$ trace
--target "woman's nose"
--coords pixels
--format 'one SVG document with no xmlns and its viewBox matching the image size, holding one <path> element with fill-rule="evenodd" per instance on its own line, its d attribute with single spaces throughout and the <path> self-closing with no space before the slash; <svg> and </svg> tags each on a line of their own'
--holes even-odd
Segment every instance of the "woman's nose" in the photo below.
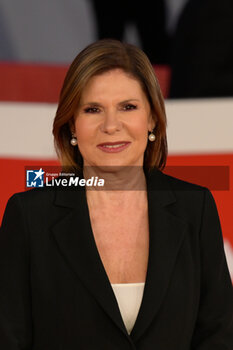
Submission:
<svg viewBox="0 0 233 350">
<path fill-rule="evenodd" d="M 119 120 L 119 116 L 117 115 L 117 111 L 106 111 L 105 114 L 104 119 L 102 125 L 102 131 L 108 133 L 113 133 L 121 129 L 122 125 L 121 121 Z"/>
</svg>

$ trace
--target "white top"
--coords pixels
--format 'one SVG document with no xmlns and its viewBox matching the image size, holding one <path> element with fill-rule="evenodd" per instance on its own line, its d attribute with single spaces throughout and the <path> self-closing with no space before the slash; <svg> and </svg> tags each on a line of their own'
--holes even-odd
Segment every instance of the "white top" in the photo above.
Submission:
<svg viewBox="0 0 233 350">
<path fill-rule="evenodd" d="M 144 289 L 145 283 L 133 283 L 115 284 L 111 284 L 112 287 L 117 300 L 121 315 L 129 335 L 132 330 L 136 320 L 140 307 L 142 300 Z"/>
</svg>

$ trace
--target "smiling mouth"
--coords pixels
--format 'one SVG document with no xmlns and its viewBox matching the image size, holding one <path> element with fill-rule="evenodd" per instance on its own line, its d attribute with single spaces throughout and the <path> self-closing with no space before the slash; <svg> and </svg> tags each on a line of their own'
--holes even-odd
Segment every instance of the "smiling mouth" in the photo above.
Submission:
<svg viewBox="0 0 233 350">
<path fill-rule="evenodd" d="M 127 143 L 119 143 L 121 144 L 108 145 L 110 144 L 102 145 L 103 147 L 112 148 L 116 148 L 124 145 Z"/>
<path fill-rule="evenodd" d="M 103 151 L 108 152 L 119 152 L 123 150 L 129 146 L 130 142 L 118 142 L 120 143 L 115 142 L 113 143 L 109 143 L 99 144 L 97 147 Z"/>
</svg>

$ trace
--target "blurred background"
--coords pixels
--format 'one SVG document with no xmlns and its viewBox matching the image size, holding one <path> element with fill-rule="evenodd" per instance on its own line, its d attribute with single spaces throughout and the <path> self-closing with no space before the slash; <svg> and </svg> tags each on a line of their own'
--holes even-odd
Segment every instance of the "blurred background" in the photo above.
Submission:
<svg viewBox="0 0 233 350">
<path fill-rule="evenodd" d="M 148 0 L 142 2 L 122 0 L 53 0 L 47 1 L 17 0 L 1 0 L 0 5 L 0 165 L 0 222 L 8 199 L 13 193 L 25 190 L 25 166 L 42 166 L 58 164 L 53 145 L 52 132 L 52 124 L 56 109 L 59 94 L 68 66 L 74 58 L 85 46 L 100 38 L 114 38 L 137 45 L 145 51 L 154 66 L 165 100 L 168 122 L 168 140 L 169 156 L 165 172 L 191 182 L 195 182 L 208 187 L 212 192 L 216 201 L 221 221 L 228 264 L 233 279 L 233 226 L 232 222 L 233 202 L 233 192 L 232 187 L 233 175 L 233 0 L 157 0 L 153 2 Z"/>
</svg>

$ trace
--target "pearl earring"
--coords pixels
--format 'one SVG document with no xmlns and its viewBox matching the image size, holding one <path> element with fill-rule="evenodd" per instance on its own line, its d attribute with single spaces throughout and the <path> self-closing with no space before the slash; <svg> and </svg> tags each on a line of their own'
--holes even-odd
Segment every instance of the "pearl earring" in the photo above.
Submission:
<svg viewBox="0 0 233 350">
<path fill-rule="evenodd" d="M 153 134 L 153 130 L 152 130 L 148 137 L 148 138 L 151 142 L 155 141 L 156 137 L 154 133 Z"/>
<path fill-rule="evenodd" d="M 72 146 L 76 146 L 77 144 L 77 139 L 72 132 L 72 137 L 70 141 L 70 142 Z"/>
</svg>

